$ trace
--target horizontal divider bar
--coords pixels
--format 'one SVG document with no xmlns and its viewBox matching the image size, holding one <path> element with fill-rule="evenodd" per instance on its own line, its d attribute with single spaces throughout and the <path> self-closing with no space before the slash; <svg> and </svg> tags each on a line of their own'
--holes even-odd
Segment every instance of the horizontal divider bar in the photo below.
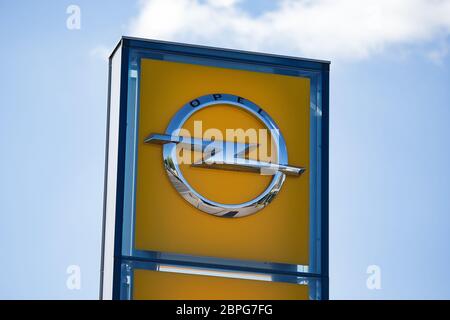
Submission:
<svg viewBox="0 0 450 320">
<path fill-rule="evenodd" d="M 159 264 L 179 266 L 196 267 L 198 268 L 215 269 L 256 273 L 266 274 L 281 275 L 292 276 L 306 278 L 310 278 L 327 279 L 327 277 L 323 275 L 317 273 L 303 272 L 292 271 L 288 270 L 272 269 L 260 268 L 255 267 L 241 266 L 222 264 L 200 262 L 177 260 L 171 259 L 149 258 L 138 257 L 128 256 L 123 256 L 117 257 L 114 258 L 119 259 L 123 262 L 128 261 L 145 262 Z"/>
</svg>

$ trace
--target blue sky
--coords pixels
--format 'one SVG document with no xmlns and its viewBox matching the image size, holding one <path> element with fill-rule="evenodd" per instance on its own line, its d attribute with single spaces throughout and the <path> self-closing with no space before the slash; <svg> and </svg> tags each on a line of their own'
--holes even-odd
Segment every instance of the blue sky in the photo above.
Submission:
<svg viewBox="0 0 450 320">
<path fill-rule="evenodd" d="M 330 187 L 330 238 L 331 298 L 450 298 L 448 266 L 450 260 L 450 196 L 449 138 L 450 102 L 450 20 L 449 2 L 397 1 L 394 7 L 386 1 L 366 1 L 364 7 L 351 0 L 333 1 L 319 0 L 305 6 L 303 1 L 237 1 L 227 0 L 193 1 L 183 0 L 163 1 L 13 1 L 0 0 L 0 35 L 3 41 L 0 59 L 0 243 L 1 253 L 0 298 L 27 298 L 94 299 L 98 296 L 107 90 L 107 54 L 123 34 L 271 52 L 331 60 Z M 81 30 L 68 30 L 66 9 L 72 3 L 81 8 Z M 79 265 L 81 269 L 81 290 L 68 290 L 66 268 L 70 265 Z M 369 290 L 366 286 L 368 265 L 378 265 L 381 269 L 381 290 Z M 348 5 L 355 12 L 346 17 Z M 185 13 L 182 19 L 175 14 L 179 11 Z"/>
</svg>

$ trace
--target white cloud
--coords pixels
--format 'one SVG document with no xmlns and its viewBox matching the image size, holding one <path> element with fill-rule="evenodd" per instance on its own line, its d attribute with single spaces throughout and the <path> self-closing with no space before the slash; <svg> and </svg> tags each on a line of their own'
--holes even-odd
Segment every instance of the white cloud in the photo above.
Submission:
<svg viewBox="0 0 450 320">
<path fill-rule="evenodd" d="M 111 50 L 109 47 L 102 45 L 101 45 L 94 47 L 90 52 L 90 56 L 96 58 L 103 60 L 108 60 Z"/>
<path fill-rule="evenodd" d="M 397 46 L 425 43 L 437 40 L 444 42 L 450 32 L 450 0 L 280 0 L 275 8 L 256 16 L 250 14 L 241 8 L 238 0 L 209 0 L 205 1 L 191 0 L 142 0 L 140 14 L 131 22 L 129 35 L 150 38 L 229 47 L 233 48 L 299 55 L 318 58 L 332 59 L 339 58 L 366 58 L 383 51 L 391 46 Z"/>
<path fill-rule="evenodd" d="M 443 42 L 437 47 L 432 50 L 429 51 L 427 55 L 430 60 L 434 63 L 438 65 L 442 65 L 445 58 L 450 52 L 450 44 L 446 42 Z"/>
<path fill-rule="evenodd" d="M 208 3 L 213 6 L 220 7 L 230 7 L 235 5 L 241 1 L 239 0 L 207 0 L 207 4 Z"/>
</svg>

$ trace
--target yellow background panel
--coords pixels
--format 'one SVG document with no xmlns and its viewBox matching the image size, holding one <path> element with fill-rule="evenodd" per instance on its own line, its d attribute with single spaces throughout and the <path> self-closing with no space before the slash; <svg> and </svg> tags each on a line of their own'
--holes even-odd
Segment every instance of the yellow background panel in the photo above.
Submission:
<svg viewBox="0 0 450 320">
<path fill-rule="evenodd" d="M 309 93 L 309 80 L 303 78 L 162 61 L 143 59 L 141 63 L 140 104 L 137 171 L 135 245 L 137 249 L 206 256 L 272 262 L 299 264 L 309 264 Z M 265 110 L 276 122 L 285 138 L 288 150 L 289 164 L 306 167 L 308 171 L 299 177 L 287 177 L 279 194 L 267 207 L 253 215 L 241 218 L 219 218 L 202 212 L 192 206 L 180 196 L 171 184 L 163 166 L 161 145 L 143 144 L 144 139 L 151 133 L 164 133 L 171 119 L 184 104 L 200 96 L 212 93 L 229 93 L 249 99 Z M 188 182 L 199 192 L 213 200 L 229 203 L 234 203 L 249 200 L 266 187 L 271 178 L 259 174 L 184 167 L 182 171 Z M 207 108 L 194 114 L 184 127 L 189 128 L 194 120 L 203 120 L 203 131 L 209 127 L 262 128 L 261 124 L 252 116 L 236 108 L 219 106 Z"/>
<path fill-rule="evenodd" d="M 235 279 L 211 276 L 194 275 L 142 270 L 134 270 L 134 280 L 133 299 L 138 300 L 228 300 L 236 299 L 241 300 L 258 300 L 308 300 L 308 287 L 304 285 L 286 283 L 251 280 Z"/>
</svg>

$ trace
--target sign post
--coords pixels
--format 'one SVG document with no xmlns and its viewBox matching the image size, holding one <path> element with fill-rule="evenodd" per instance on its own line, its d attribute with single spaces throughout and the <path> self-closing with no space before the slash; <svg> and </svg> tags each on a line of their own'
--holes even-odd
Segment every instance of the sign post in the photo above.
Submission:
<svg viewBox="0 0 450 320">
<path fill-rule="evenodd" d="M 101 299 L 328 299 L 328 108 L 329 62 L 124 37 L 111 55 L 110 61 L 101 284 Z"/>
</svg>

